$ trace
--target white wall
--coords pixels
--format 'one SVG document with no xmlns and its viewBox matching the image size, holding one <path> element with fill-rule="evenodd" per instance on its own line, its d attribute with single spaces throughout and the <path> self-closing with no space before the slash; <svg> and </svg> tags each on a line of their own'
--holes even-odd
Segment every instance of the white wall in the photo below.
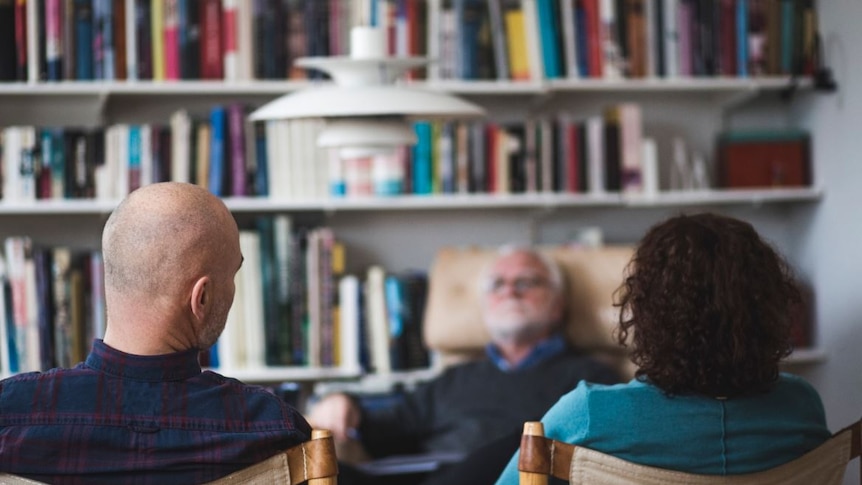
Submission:
<svg viewBox="0 0 862 485">
<path fill-rule="evenodd" d="M 827 361 L 804 372 L 822 395 L 831 429 L 837 429 L 862 416 L 862 253 L 862 218 L 859 213 L 862 208 L 862 65 L 859 50 L 862 45 L 862 3 L 857 0 L 820 0 L 819 5 L 821 27 L 825 35 L 826 58 L 839 83 L 839 92 L 830 96 L 819 96 L 799 106 L 798 117 L 814 131 L 817 178 L 826 190 L 826 197 L 818 206 L 798 216 L 797 225 L 802 228 L 798 251 L 798 262 L 812 278 L 817 289 L 820 345 L 829 353 Z M 845 484 L 859 484 L 859 466 L 851 466 Z"/>
</svg>

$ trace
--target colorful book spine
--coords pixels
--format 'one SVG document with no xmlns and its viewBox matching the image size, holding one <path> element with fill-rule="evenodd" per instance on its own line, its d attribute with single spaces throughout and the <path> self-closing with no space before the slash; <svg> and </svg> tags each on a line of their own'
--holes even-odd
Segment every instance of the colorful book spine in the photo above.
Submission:
<svg viewBox="0 0 862 485">
<path fill-rule="evenodd" d="M 210 122 L 211 132 L 209 160 L 209 174 L 208 187 L 211 193 L 218 196 L 224 195 L 226 175 L 226 169 L 225 165 L 226 161 L 226 109 L 222 106 L 214 106 L 210 112 Z"/>
<path fill-rule="evenodd" d="M 179 27 L 179 11 L 178 0 L 164 0 L 164 23 L 163 27 L 164 47 L 165 79 L 170 80 L 177 80 L 181 79 L 180 60 Z"/>
</svg>

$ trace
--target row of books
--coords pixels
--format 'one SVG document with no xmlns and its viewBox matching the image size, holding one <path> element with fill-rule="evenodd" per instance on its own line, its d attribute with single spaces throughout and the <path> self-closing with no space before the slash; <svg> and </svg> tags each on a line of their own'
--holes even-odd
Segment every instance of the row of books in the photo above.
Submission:
<svg viewBox="0 0 862 485">
<path fill-rule="evenodd" d="M 431 79 L 468 79 L 534 80 L 568 78 L 629 78 L 695 76 L 746 76 L 812 74 L 817 64 L 817 22 L 814 0 L 428 0 L 427 25 L 418 25 L 422 17 L 414 16 L 397 25 L 405 30 L 404 37 L 412 38 L 414 30 L 428 33 L 427 54 L 440 62 L 430 68 Z M 389 0 L 400 6 L 406 0 Z"/>
<path fill-rule="evenodd" d="M 482 193 L 639 191 L 640 156 L 636 154 L 642 138 L 641 110 L 638 104 L 622 104 L 609 107 L 604 114 L 581 119 L 566 115 L 508 124 L 484 122 L 416 122 L 417 145 L 359 159 L 342 158 L 337 150 L 320 149 L 315 141 L 324 123 L 319 120 L 248 122 L 243 105 L 214 106 L 206 117 L 195 117 L 184 111 L 175 112 L 168 124 L 113 125 L 103 129 L 86 129 L 16 126 L 0 129 L 0 164 L 3 168 L 2 201 L 16 202 L 44 199 L 92 198 L 116 202 L 140 186 L 163 181 L 192 182 L 208 188 L 214 194 L 227 197 L 267 196 L 273 199 L 320 199 L 328 197 L 359 197 L 372 195 Z"/>
<path fill-rule="evenodd" d="M 345 250 L 329 227 L 294 227 L 289 215 L 259 217 L 252 227 L 240 231 L 240 245 L 245 261 L 235 279 L 236 293 L 224 333 L 210 352 L 201 357 L 205 365 L 224 371 L 280 366 L 340 367 L 346 370 L 382 372 L 428 367 L 430 358 L 422 343 L 422 320 L 427 289 L 425 272 L 387 273 L 379 266 L 372 266 L 364 280 L 345 273 Z M 0 372 L 7 374 L 72 366 L 86 358 L 93 339 L 104 336 L 105 320 L 103 266 L 100 252 L 59 247 L 40 247 L 24 236 L 6 238 L 0 258 Z"/>
<path fill-rule="evenodd" d="M 671 77 L 678 76 L 748 76 L 813 73 L 817 62 L 817 24 L 814 0 L 373 0 L 366 2 L 343 0 L 31 0 L 0 1 L 0 81 L 231 79 L 306 79 L 307 71 L 291 66 L 297 57 L 344 55 L 349 51 L 349 27 L 366 21 L 386 30 L 390 55 L 426 55 L 439 61 L 427 70 L 430 79 L 482 79 L 533 80 L 567 78 Z M 410 77 L 425 77 L 425 70 L 415 70 Z"/>
<path fill-rule="evenodd" d="M 369 268 L 364 279 L 345 272 L 345 247 L 328 227 L 307 228 L 295 225 L 287 214 L 257 218 L 254 227 L 240 231 L 240 245 L 245 261 L 236 278 L 236 293 L 224 333 L 210 355 L 208 365 L 223 371 L 279 366 L 337 367 L 358 372 L 384 372 L 428 367 L 428 353 L 422 343 L 422 320 L 427 289 L 425 272 L 386 273 L 380 265 Z"/>
<path fill-rule="evenodd" d="M 58 366 L 69 367 L 84 360 L 93 339 L 103 336 L 105 325 L 105 312 L 103 286 L 103 268 L 101 254 L 97 251 L 74 250 L 67 247 L 47 248 L 36 246 L 27 237 L 9 237 L 4 242 L 4 249 L 0 257 L 0 286 L 2 290 L 0 301 L 0 372 L 11 373 L 42 370 Z"/>
<path fill-rule="evenodd" d="M 0 3 L 0 81 L 11 81 L 224 79 L 230 80 L 269 79 L 306 79 L 306 71 L 290 67 L 294 59 L 305 56 L 324 56 L 348 53 L 349 26 L 358 23 L 360 3 L 342 0 L 5 0 Z"/>
</svg>

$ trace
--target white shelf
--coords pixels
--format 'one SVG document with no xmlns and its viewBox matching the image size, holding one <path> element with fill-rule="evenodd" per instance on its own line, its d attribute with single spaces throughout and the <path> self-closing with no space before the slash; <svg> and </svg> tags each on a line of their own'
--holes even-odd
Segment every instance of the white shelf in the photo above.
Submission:
<svg viewBox="0 0 862 485">
<path fill-rule="evenodd" d="M 261 383 L 291 381 L 310 381 L 340 379 L 351 379 L 359 377 L 362 373 L 358 370 L 353 370 L 340 368 L 298 367 L 272 367 L 245 369 L 208 369 L 228 377 L 232 377 L 245 382 Z"/>
<path fill-rule="evenodd" d="M 793 188 L 788 189 L 740 190 L 718 190 L 662 192 L 653 197 L 614 193 L 588 194 L 535 193 L 513 194 L 456 194 L 408 195 L 385 197 L 306 199 L 226 198 L 225 203 L 233 213 L 259 213 L 293 211 L 315 212 L 428 210 L 566 208 L 589 207 L 663 207 L 705 205 L 736 205 L 817 201 L 823 197 L 823 191 L 819 188 Z M 21 215 L 108 215 L 120 201 L 73 200 L 43 200 L 13 203 L 0 202 L 0 216 Z"/>
<path fill-rule="evenodd" d="M 215 80 L 211 81 L 132 81 L 128 82 L 82 81 L 73 81 L 30 83 L 0 83 L 0 96 L 101 96 L 124 95 L 158 96 L 187 95 L 241 95 L 246 94 L 277 95 L 311 86 L 314 83 L 307 81 L 268 81 L 264 80 L 241 82 L 226 82 Z"/>
<path fill-rule="evenodd" d="M 789 77 L 765 77 L 761 78 L 665 78 L 608 80 L 600 79 L 561 79 L 538 81 L 478 80 L 447 80 L 406 82 L 404 85 L 459 94 L 486 95 L 534 95 L 558 91 L 617 92 L 637 92 L 700 91 L 707 92 L 777 90 L 785 88 L 795 82 L 797 88 L 811 88 L 812 80 L 805 78 L 793 79 Z M 328 81 L 281 80 L 223 81 L 219 80 L 167 81 L 70 81 L 29 83 L 17 82 L 0 84 L 0 97 L 7 96 L 121 96 L 138 95 L 142 96 L 207 95 L 278 95 L 318 85 L 328 85 Z"/>
<path fill-rule="evenodd" d="M 795 365 L 819 363 L 824 362 L 828 356 L 824 350 L 817 348 L 805 348 L 794 350 L 792 354 L 785 358 L 782 363 L 786 365 Z"/>
<path fill-rule="evenodd" d="M 611 80 L 597 79 L 564 79 L 547 81 L 548 88 L 553 91 L 643 92 L 648 91 L 664 92 L 671 91 L 696 91 L 701 92 L 777 90 L 789 87 L 795 82 L 797 88 L 812 88 L 812 83 L 810 79 L 794 79 L 785 75 L 781 77 L 744 78 L 656 78 Z"/>
</svg>

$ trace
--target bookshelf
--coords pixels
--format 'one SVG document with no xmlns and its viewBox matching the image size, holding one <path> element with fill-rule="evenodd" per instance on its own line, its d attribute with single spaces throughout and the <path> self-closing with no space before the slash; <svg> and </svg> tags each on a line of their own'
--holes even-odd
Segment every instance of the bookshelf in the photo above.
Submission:
<svg viewBox="0 0 862 485">
<path fill-rule="evenodd" d="M 789 246 L 795 235 L 790 222 L 825 198 L 825 188 L 816 184 L 803 188 L 674 191 L 663 190 L 654 196 L 616 193 L 500 193 L 408 195 L 352 198 L 312 197 L 228 197 L 225 202 L 238 219 L 271 214 L 289 214 L 331 224 L 346 243 L 351 272 L 363 271 L 368 264 L 377 263 L 396 270 L 428 266 L 435 247 L 454 244 L 497 244 L 514 241 L 552 243 L 564 242 L 574 226 L 597 226 L 608 232 L 611 242 L 635 240 L 650 223 L 679 210 L 716 209 L 753 220 L 773 238 Z M 812 96 L 813 87 L 809 78 L 777 73 L 750 77 L 733 76 L 616 78 L 532 76 L 527 80 L 493 79 L 446 79 L 432 72 L 431 78 L 412 81 L 418 86 L 464 96 L 485 106 L 494 120 L 510 121 L 565 112 L 594 114 L 607 104 L 632 100 L 645 104 L 645 125 L 662 144 L 676 131 L 683 133 L 696 150 L 710 154 L 714 134 L 741 119 L 742 127 L 750 117 L 755 124 L 761 116 L 778 119 L 777 127 L 794 124 L 779 95 L 791 88 L 800 96 Z M 213 104 L 237 101 L 256 107 L 283 94 L 326 82 L 294 79 L 264 80 L 230 80 L 41 81 L 0 83 L 0 125 L 56 125 L 102 127 L 118 123 L 165 123 L 178 108 L 205 113 Z M 44 242 L 73 241 L 75 245 L 97 247 L 98 232 L 117 200 L 40 200 L 33 202 L 0 202 L 0 236 L 5 237 L 25 232 Z M 358 373 L 329 368 L 276 368 L 236 370 L 230 375 L 251 381 L 272 382 L 283 380 L 310 381 L 356 379 Z M 818 362 L 826 356 L 816 350 L 796 353 L 789 362 Z M 660 172 L 665 173 L 669 164 L 667 150 L 660 150 Z M 433 14 L 443 6 L 441 0 L 430 0 L 426 3 Z M 439 230 L 448 223 L 459 229 Z"/>
</svg>

